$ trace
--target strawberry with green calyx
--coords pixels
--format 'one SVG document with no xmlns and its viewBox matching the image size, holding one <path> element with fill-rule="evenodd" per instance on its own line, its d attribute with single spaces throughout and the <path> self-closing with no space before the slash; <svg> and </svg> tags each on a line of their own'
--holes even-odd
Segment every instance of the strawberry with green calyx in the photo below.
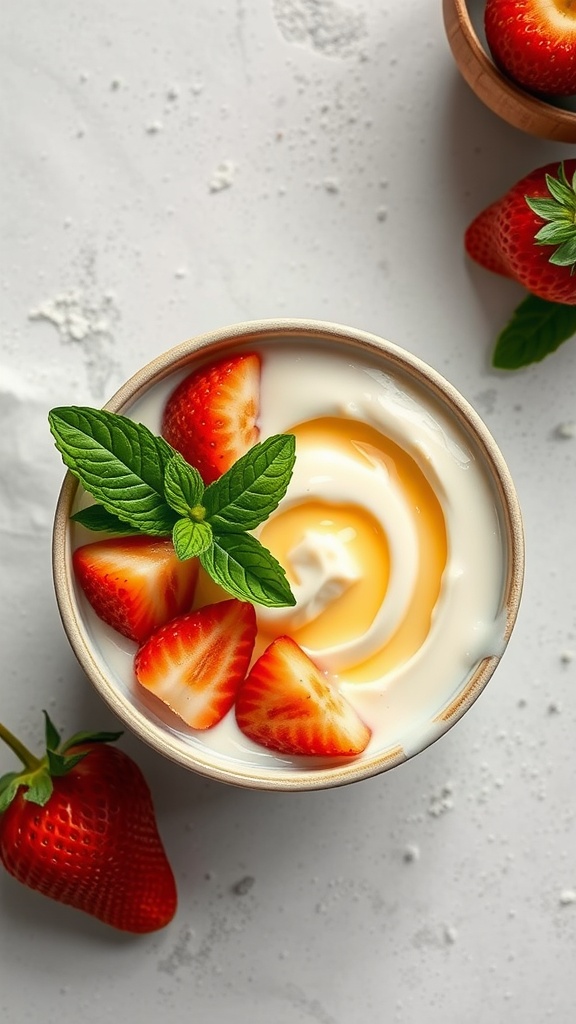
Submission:
<svg viewBox="0 0 576 1024">
<path fill-rule="evenodd" d="M 486 269 L 512 279 L 525 287 L 530 294 L 497 344 L 495 365 L 511 368 L 541 359 L 573 334 L 576 329 L 576 317 L 567 307 L 576 306 L 576 161 L 571 158 L 558 165 L 550 164 L 537 169 L 516 183 L 504 196 L 493 203 L 478 215 L 466 230 L 464 241 L 467 254 Z"/>
<path fill-rule="evenodd" d="M 484 23 L 487 43 L 495 62 L 506 75 L 530 92 L 567 97 L 576 93 L 576 3 L 572 0 L 486 0 Z"/>
<path fill-rule="evenodd" d="M 0 736 L 22 762 L 23 770 L 10 772 L 0 778 L 0 859 L 7 871 L 23 884 L 55 900 L 85 912 L 118 929 L 135 933 L 152 932 L 168 924 L 176 912 L 177 898 L 175 880 L 157 829 L 150 791 L 140 770 L 133 760 L 111 744 L 121 733 L 77 733 L 64 744 L 46 712 L 46 754 L 39 759 L 0 723 Z"/>
</svg>

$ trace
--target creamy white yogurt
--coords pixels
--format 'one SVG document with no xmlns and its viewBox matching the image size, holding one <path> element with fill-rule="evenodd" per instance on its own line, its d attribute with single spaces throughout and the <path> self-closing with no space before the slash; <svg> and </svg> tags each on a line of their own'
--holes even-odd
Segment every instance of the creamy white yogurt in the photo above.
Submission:
<svg viewBox="0 0 576 1024">
<path fill-rule="evenodd" d="M 324 416 L 364 422 L 400 447 L 416 465 L 440 502 L 446 531 L 446 563 L 427 635 L 409 658 L 359 682 L 355 669 L 384 649 L 410 611 L 422 563 L 416 511 L 376 447 L 359 443 L 352 455 L 317 448 L 313 442 L 298 447 L 294 477 L 277 514 L 314 498 L 330 505 L 353 504 L 378 520 L 388 542 L 389 578 L 380 607 L 362 635 L 307 650 L 335 680 L 373 732 L 366 755 L 402 747 L 408 757 L 446 728 L 437 716 L 459 695 L 483 659 L 501 654 L 505 645 L 506 614 L 502 607 L 506 565 L 506 550 L 495 489 L 479 450 L 455 416 L 433 392 L 401 372 L 383 373 L 376 357 L 322 343 L 288 340 L 251 347 L 262 354 L 261 437 L 291 430 L 295 425 Z M 239 732 L 232 713 L 216 727 L 204 733 L 188 730 L 135 683 L 132 664 L 135 646 L 102 624 L 79 594 L 97 663 L 121 694 L 140 712 L 204 755 L 271 773 L 290 765 L 319 767 L 317 759 L 279 757 L 251 743 Z M 288 570 L 300 577 L 294 588 L 298 600 L 295 609 L 257 610 L 263 628 L 289 633 L 327 612 L 355 585 L 365 568 L 347 552 L 346 532 L 319 539 L 311 529 L 291 549 Z M 159 433 L 163 404 L 187 369 L 161 381 L 127 411 Z M 82 543 L 94 537 L 74 526 L 74 543 Z"/>
</svg>

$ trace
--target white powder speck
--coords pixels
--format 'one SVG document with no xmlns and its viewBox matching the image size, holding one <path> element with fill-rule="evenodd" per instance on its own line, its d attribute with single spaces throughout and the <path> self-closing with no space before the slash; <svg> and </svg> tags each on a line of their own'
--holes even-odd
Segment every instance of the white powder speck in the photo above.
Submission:
<svg viewBox="0 0 576 1024">
<path fill-rule="evenodd" d="M 555 432 L 555 436 L 561 439 L 573 439 L 576 435 L 576 422 L 565 422 L 557 425 Z"/>
<path fill-rule="evenodd" d="M 174 275 L 177 279 L 181 279 L 186 277 L 188 274 L 188 269 L 185 267 L 181 267 L 176 270 Z"/>
<path fill-rule="evenodd" d="M 338 180 L 334 178 L 325 178 L 323 184 L 324 188 L 326 192 L 330 194 L 334 194 L 338 193 L 340 188 Z"/>
<path fill-rule="evenodd" d="M 444 925 L 444 939 L 447 944 L 452 945 L 457 941 L 458 935 L 457 929 L 451 925 Z"/>
<path fill-rule="evenodd" d="M 428 814 L 433 817 L 439 817 L 448 811 L 453 809 L 454 803 L 452 796 L 452 783 L 446 783 L 439 792 L 431 796 L 428 808 Z"/>
<path fill-rule="evenodd" d="M 103 397 L 109 378 L 118 367 L 114 354 L 114 328 L 120 317 L 119 311 L 111 294 L 105 294 L 97 299 L 80 290 L 74 290 L 66 293 L 60 293 L 51 299 L 46 300 L 27 314 L 30 321 L 46 321 L 56 328 L 62 344 L 77 344 L 82 346 L 92 392 L 99 398 Z"/>
<path fill-rule="evenodd" d="M 171 86 L 167 91 L 166 96 L 169 101 L 173 102 L 177 100 L 180 94 L 179 89 L 175 86 Z"/>
<path fill-rule="evenodd" d="M 145 129 L 146 133 L 150 135 L 155 135 L 162 131 L 163 126 L 160 121 L 156 120 L 148 124 Z"/>
<path fill-rule="evenodd" d="M 405 863 L 412 863 L 418 861 L 420 858 L 420 849 L 417 844 L 411 843 L 406 846 L 403 855 L 403 859 Z"/>
<path fill-rule="evenodd" d="M 560 659 L 563 664 L 567 664 L 571 663 L 574 659 L 575 655 L 574 651 L 570 650 L 565 650 L 560 654 Z"/>
<path fill-rule="evenodd" d="M 344 6 L 332 0 L 273 0 L 273 12 L 280 32 L 288 42 L 308 45 L 325 56 L 345 58 L 361 53 L 362 42 L 366 32 L 365 19 L 363 14 L 358 14 L 353 8 Z"/>
<path fill-rule="evenodd" d="M 560 893 L 559 900 L 560 905 L 565 906 L 570 905 L 576 903 L 576 890 L 569 889 L 565 889 Z"/>
<path fill-rule="evenodd" d="M 208 186 L 210 192 L 215 193 L 231 187 L 235 176 L 236 166 L 232 160 L 224 160 L 218 166 L 214 172 Z"/>
<path fill-rule="evenodd" d="M 377 209 L 376 216 L 378 221 L 383 222 L 387 219 L 388 212 L 387 207 L 381 206 Z"/>
</svg>

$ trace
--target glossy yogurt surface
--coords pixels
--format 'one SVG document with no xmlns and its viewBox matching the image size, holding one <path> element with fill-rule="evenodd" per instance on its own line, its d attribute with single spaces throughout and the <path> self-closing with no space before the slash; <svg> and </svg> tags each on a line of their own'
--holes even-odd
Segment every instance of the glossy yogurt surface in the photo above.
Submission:
<svg viewBox="0 0 576 1024">
<path fill-rule="evenodd" d="M 287 338 L 248 346 L 262 357 L 260 436 L 292 431 L 296 436 L 296 467 L 285 498 L 257 535 L 284 565 L 298 602 L 293 609 L 257 609 L 259 630 L 255 656 L 277 635 L 289 633 L 339 686 L 373 733 L 361 760 L 410 757 L 447 728 L 442 713 L 460 695 L 485 658 L 498 658 L 505 648 L 507 617 L 503 601 L 508 558 L 500 502 L 483 450 L 435 390 L 367 351 L 322 342 Z M 219 773 L 255 773 L 273 781 L 275 773 L 337 767 L 337 763 L 317 758 L 289 758 L 258 747 L 240 733 L 232 712 L 217 726 L 205 732 L 190 730 L 166 708 L 137 685 L 132 668 L 135 646 L 99 621 L 80 593 L 76 595 L 97 666 L 121 699 L 145 723 L 162 730 L 196 755 L 201 770 L 216 763 Z M 158 382 L 124 412 L 159 433 L 163 405 L 176 384 L 190 371 L 190 366 Z M 204 578 L 197 591 L 196 605 L 227 596 Z M 95 537 L 75 525 L 71 533 L 74 546 Z"/>
</svg>

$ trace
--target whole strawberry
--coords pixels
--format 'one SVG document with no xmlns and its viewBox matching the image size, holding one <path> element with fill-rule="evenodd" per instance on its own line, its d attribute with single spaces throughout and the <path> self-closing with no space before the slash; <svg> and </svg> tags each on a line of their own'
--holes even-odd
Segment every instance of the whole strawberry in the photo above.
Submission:
<svg viewBox="0 0 576 1024">
<path fill-rule="evenodd" d="M 46 756 L 37 759 L 1 724 L 0 735 L 24 764 L 23 771 L 9 773 L 0 779 L 0 859 L 9 873 L 25 885 L 60 902 L 75 907 L 120 930 L 136 933 L 152 932 L 168 924 L 175 912 L 177 901 L 175 881 L 157 829 L 150 791 L 140 770 L 131 758 L 110 744 L 120 733 L 77 734 L 64 744 L 46 714 Z"/>
<path fill-rule="evenodd" d="M 470 257 L 487 269 L 516 280 L 531 293 L 550 302 L 572 305 L 576 302 L 576 159 L 569 159 L 560 165 L 550 164 L 537 169 L 522 179 L 505 194 L 476 217 L 465 233 L 465 248 Z"/>
<path fill-rule="evenodd" d="M 576 93 L 576 7 L 573 0 L 487 0 L 484 19 L 486 39 L 495 62 L 511 79 L 531 92 L 553 95 L 571 95 Z"/>
</svg>

